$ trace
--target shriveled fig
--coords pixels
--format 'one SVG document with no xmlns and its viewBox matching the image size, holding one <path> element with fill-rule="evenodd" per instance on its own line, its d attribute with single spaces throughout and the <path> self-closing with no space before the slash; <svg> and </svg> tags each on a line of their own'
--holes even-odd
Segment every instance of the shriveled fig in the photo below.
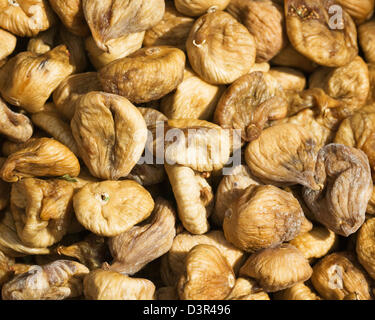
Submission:
<svg viewBox="0 0 375 320">
<path fill-rule="evenodd" d="M 194 1 L 188 0 L 174 0 L 174 4 L 177 10 L 182 13 L 188 16 L 200 16 L 208 11 L 224 10 L 230 2 L 230 0 L 192 0 Z"/>
<path fill-rule="evenodd" d="M 364 0 L 360 2 L 353 0 L 336 0 L 335 2 L 343 8 L 353 19 L 356 23 L 357 25 L 361 25 L 366 20 L 370 19 L 374 12 L 374 0 Z"/>
<path fill-rule="evenodd" d="M 11 33 L 4 30 L 0 29 L 0 40 L 2 44 L 2 45 L 0 49 L 0 61 L 4 59 L 10 55 L 14 50 L 16 47 L 17 42 L 17 38 L 12 34 Z"/>
<path fill-rule="evenodd" d="M 365 58 L 367 63 L 375 63 L 375 56 L 374 52 L 375 48 L 375 20 L 372 20 L 368 22 L 363 24 L 358 27 L 358 34 L 359 42 Z"/>
</svg>

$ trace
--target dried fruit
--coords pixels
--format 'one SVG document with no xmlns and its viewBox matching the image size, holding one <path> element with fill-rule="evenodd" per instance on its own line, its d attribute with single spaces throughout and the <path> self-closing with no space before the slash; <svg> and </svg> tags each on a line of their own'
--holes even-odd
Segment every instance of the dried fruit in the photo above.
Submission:
<svg viewBox="0 0 375 320">
<path fill-rule="evenodd" d="M 217 10 L 223 10 L 227 7 L 231 0 L 192 0 L 194 1 L 188 0 L 174 0 L 174 4 L 177 10 L 182 13 L 188 16 L 200 16 L 207 12 L 214 12 Z"/>
<path fill-rule="evenodd" d="M 41 32 L 37 35 L 33 37 L 28 41 L 27 50 L 28 51 L 38 54 L 44 54 L 49 51 L 52 50 L 55 44 L 56 40 L 57 31 L 58 31 L 56 27 L 53 27 L 45 31 Z"/>
<path fill-rule="evenodd" d="M 298 283 L 298 284 L 274 294 L 275 299 L 278 300 L 321 300 L 321 299 L 310 287 L 303 283 Z"/>
<path fill-rule="evenodd" d="M 357 36 L 356 27 L 351 17 L 346 11 L 342 11 L 342 19 L 335 19 L 329 15 L 330 7 L 334 5 L 334 1 L 330 0 L 284 0 L 287 33 L 290 41 L 296 50 L 318 64 L 329 67 L 337 67 L 344 66 L 353 60 L 358 55 Z"/>
<path fill-rule="evenodd" d="M 267 292 L 276 292 L 291 287 L 300 282 L 304 282 L 310 278 L 312 274 L 312 270 L 307 260 L 298 249 L 289 244 L 283 244 L 273 248 L 268 248 L 257 252 L 250 256 L 244 265 L 240 268 L 240 275 L 255 278 L 263 289 Z"/>
<path fill-rule="evenodd" d="M 264 248 L 273 247 L 290 240 L 297 236 L 300 231 L 303 215 L 302 209 L 297 199 L 290 193 L 270 185 L 266 186 L 249 185 L 240 196 L 240 197 L 232 202 L 225 214 L 223 228 L 226 239 L 242 250 L 252 253 Z"/>
<path fill-rule="evenodd" d="M 128 175 L 135 165 L 141 156 L 145 146 L 147 138 L 147 127 L 141 113 L 126 98 L 119 96 L 102 92 L 97 92 L 93 91 L 81 97 L 75 106 L 75 113 L 71 123 L 72 133 L 80 150 L 80 155 L 93 176 L 103 179 L 117 180 Z"/>
<path fill-rule="evenodd" d="M 373 187 L 370 168 L 367 157 L 361 150 L 339 144 L 328 144 L 320 150 L 317 158 L 315 174 L 316 183 L 325 187 L 317 191 L 307 187 L 305 187 L 303 196 L 306 203 L 314 215 L 315 219 L 331 230 L 338 234 L 346 237 L 357 231 L 364 222 L 367 204 L 372 194 Z"/>
<path fill-rule="evenodd" d="M 274 67 L 270 69 L 268 73 L 278 81 L 284 90 L 289 91 L 303 91 L 306 85 L 306 79 L 304 75 L 301 71 L 292 68 L 284 67 Z"/>
<path fill-rule="evenodd" d="M 17 41 L 17 38 L 12 34 L 4 30 L 0 29 L 0 40 L 2 44 L 2 45 L 0 49 L 0 61 L 4 59 L 10 55 L 15 49 Z"/>
<path fill-rule="evenodd" d="M 256 62 L 262 62 L 271 60 L 275 56 L 276 56 L 287 43 L 286 39 L 283 7 L 270 0 L 263 1 L 245 0 L 231 0 L 227 10 L 231 14 L 245 26 L 254 37 L 256 45 Z"/>
<path fill-rule="evenodd" d="M 239 277 L 236 281 L 235 285 L 229 295 L 224 300 L 270 300 L 268 294 L 261 289 L 254 279 Z"/>
<path fill-rule="evenodd" d="M 77 262 L 66 260 L 59 260 L 43 266 L 34 265 L 25 273 L 20 274 L 4 285 L 2 289 L 2 298 L 5 300 L 61 300 L 67 298 L 77 297 L 81 295 L 83 290 L 82 283 L 83 277 L 90 272 L 85 266 Z"/>
<path fill-rule="evenodd" d="M 13 271 L 12 269 L 14 265 L 15 262 L 14 259 L 8 257 L 3 253 L 0 250 L 0 287 L 9 280 L 12 276 Z"/>
<path fill-rule="evenodd" d="M 374 12 L 374 0 L 363 0 L 360 2 L 353 0 L 336 0 L 336 3 L 342 7 L 353 19 L 356 23 L 358 25 L 362 24 L 366 20 L 370 19 Z"/>
<path fill-rule="evenodd" d="M 204 80 L 213 84 L 227 84 L 231 83 L 240 77 L 248 73 L 255 62 L 256 48 L 254 38 L 247 29 L 228 13 L 221 11 L 208 13 L 197 19 L 192 28 L 186 43 L 186 48 L 190 63 L 194 71 Z"/>
<path fill-rule="evenodd" d="M 356 295 L 356 300 L 371 300 L 370 282 L 364 272 L 355 260 L 354 256 L 347 252 L 341 252 L 339 253 L 334 253 L 324 257 L 314 266 L 311 280 L 314 287 L 324 299 L 333 300 L 342 300 L 347 299 L 349 295 L 354 294 Z"/>
<path fill-rule="evenodd" d="M 88 183 L 73 196 L 73 204 L 76 216 L 78 220 L 85 228 L 98 235 L 110 237 L 116 236 L 128 230 L 138 223 L 146 219 L 151 213 L 154 207 L 154 202 L 147 190 L 134 181 L 128 180 L 122 181 L 106 181 L 95 183 Z"/>
<path fill-rule="evenodd" d="M 220 300 L 225 298 L 231 291 L 235 284 L 235 276 L 231 267 L 217 248 L 211 245 L 200 244 L 192 248 L 187 255 L 185 262 L 185 270 L 178 283 L 177 287 L 180 298 L 184 300 Z"/>
<path fill-rule="evenodd" d="M 32 113 L 37 112 L 42 110 L 51 93 L 55 90 L 62 80 L 72 73 L 74 69 L 69 60 L 70 55 L 65 45 L 61 45 L 41 55 L 30 52 L 22 52 L 9 60 L 0 70 L 0 93 L 6 101 L 12 104 L 23 108 L 27 111 Z"/>
<path fill-rule="evenodd" d="M 371 218 L 366 221 L 361 228 L 358 233 L 356 245 L 356 251 L 358 259 L 361 264 L 372 278 L 375 279 L 375 245 L 374 247 L 375 239 L 375 218 Z"/>
<path fill-rule="evenodd" d="M 86 299 L 91 300 L 150 300 L 154 299 L 155 289 L 155 285 L 150 281 L 146 279 L 136 278 L 131 278 L 123 274 L 111 271 L 107 271 L 100 269 L 92 271 L 84 278 L 84 294 Z"/>
<path fill-rule="evenodd" d="M 363 24 L 358 27 L 358 36 L 360 45 L 365 57 L 366 61 L 369 63 L 375 63 L 375 56 L 374 52 L 375 48 L 375 20 L 372 20 L 368 22 Z"/>
</svg>

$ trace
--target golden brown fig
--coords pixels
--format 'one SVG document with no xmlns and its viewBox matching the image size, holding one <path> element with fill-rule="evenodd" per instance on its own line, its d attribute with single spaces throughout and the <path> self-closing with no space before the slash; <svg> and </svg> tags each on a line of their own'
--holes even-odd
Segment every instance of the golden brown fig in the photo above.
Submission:
<svg viewBox="0 0 375 320">
<path fill-rule="evenodd" d="M 56 140 L 48 138 L 41 138 L 26 142 L 19 151 L 12 153 L 5 162 L 0 171 L 0 175 L 2 179 L 8 182 L 16 182 L 21 179 L 27 177 L 45 177 L 58 176 L 56 177 L 67 175 L 74 177 L 78 175 L 80 171 L 80 165 L 77 158 L 75 156 L 68 148 Z"/>
<path fill-rule="evenodd" d="M 200 16 L 208 12 L 214 12 L 218 10 L 223 10 L 227 7 L 231 0 L 196 0 L 190 1 L 192 0 L 174 0 L 174 4 L 177 10 L 183 14 L 190 16 Z"/>
<path fill-rule="evenodd" d="M 128 179 L 133 180 L 137 182 L 143 186 L 152 186 L 161 183 L 166 179 L 166 175 L 165 170 L 163 165 L 157 164 L 150 164 L 144 163 L 135 165 L 131 172 L 125 177 Z"/>
<path fill-rule="evenodd" d="M 92 91 L 98 91 L 102 90 L 102 88 L 96 72 L 85 72 L 87 73 L 75 74 L 70 76 L 64 79 L 56 89 L 53 94 L 53 100 L 57 110 L 68 120 L 72 119 L 74 115 L 76 102 L 83 95 Z"/>
<path fill-rule="evenodd" d="M 370 285 L 368 277 L 350 252 L 341 252 L 339 253 L 334 253 L 326 256 L 314 265 L 313 272 L 311 279 L 313 286 L 324 299 L 333 300 L 342 300 L 347 299 L 350 294 L 356 294 L 358 300 L 370 300 L 371 296 Z"/>
<path fill-rule="evenodd" d="M 170 119 L 193 119 L 210 120 L 214 112 L 219 99 L 225 88 L 224 86 L 220 86 L 212 85 L 204 81 L 190 69 L 188 67 L 184 72 L 184 79 L 177 87 L 175 91 L 164 97 L 161 101 L 160 107 L 162 112 Z"/>
<path fill-rule="evenodd" d="M 181 300 L 222 300 L 230 293 L 235 284 L 235 276 L 231 267 L 216 247 L 209 245 L 201 244 L 192 248 L 188 254 L 185 261 L 185 270 L 178 283 L 177 288 Z"/>
<path fill-rule="evenodd" d="M 361 57 L 357 56 L 355 59 L 345 66 L 332 69 L 324 67 L 317 70 L 310 76 L 309 83 L 309 88 L 321 88 L 331 97 L 341 102 L 342 106 L 330 110 L 336 118 L 340 119 L 352 115 L 357 110 L 364 106 L 369 95 L 370 85 L 368 67 Z"/>
<path fill-rule="evenodd" d="M 363 0 L 359 2 L 355 0 L 336 0 L 336 3 L 342 7 L 353 19 L 358 25 L 362 24 L 366 20 L 370 19 L 374 12 L 374 0 Z"/>
<path fill-rule="evenodd" d="M 374 215 L 375 213 L 375 188 L 374 186 L 372 194 L 367 206 L 366 213 L 369 214 Z M 0 206 L 1 208 L 1 204 Z"/>
<path fill-rule="evenodd" d="M 284 92 L 279 82 L 273 77 L 267 73 L 259 72 L 255 72 L 245 75 L 236 80 L 224 93 L 221 97 L 215 110 L 214 121 L 225 129 L 234 129 L 241 130 L 241 138 L 245 141 L 251 141 L 257 139 L 263 129 L 269 125 L 269 121 L 281 119 L 287 116 L 288 104 Z"/>
<path fill-rule="evenodd" d="M 14 259 L 8 257 L 3 253 L 0 250 L 0 288 L 5 283 L 10 280 L 13 274 L 13 267 L 15 263 Z"/>
<path fill-rule="evenodd" d="M 236 281 L 235 285 L 229 295 L 224 300 L 270 300 L 268 294 L 261 289 L 255 280 L 249 278 L 239 277 Z"/>
<path fill-rule="evenodd" d="M 213 204 L 214 195 L 210 186 L 206 180 L 200 175 L 198 173 L 187 167 L 176 165 L 172 166 L 165 164 L 165 168 L 177 203 L 179 217 L 184 226 L 185 229 L 194 234 L 204 234 L 210 229 L 209 225 L 208 218 L 213 208 Z"/>
<path fill-rule="evenodd" d="M 85 228 L 98 235 L 110 237 L 113 237 L 131 229 L 134 225 L 146 219 L 151 213 L 154 207 L 154 202 L 149 192 L 137 183 L 130 180 L 124 180 L 122 181 L 105 181 L 97 183 L 90 183 L 86 185 L 75 194 L 73 198 L 73 204 L 76 216 L 78 220 Z"/>
<path fill-rule="evenodd" d="M 93 176 L 103 179 L 117 180 L 128 175 L 142 155 L 147 139 L 147 127 L 142 115 L 133 104 L 123 97 L 102 92 L 90 92 L 78 100 L 75 107 L 75 113 L 71 123 L 72 133 L 80 150 L 80 155 Z"/>
<path fill-rule="evenodd" d="M 165 0 L 132 0 L 128 1 L 116 0 L 112 1 L 108 0 L 103 1 L 99 0 L 82 0 L 83 10 L 86 20 L 90 28 L 93 37 L 98 47 L 104 51 L 108 51 L 108 46 L 107 44 L 109 40 L 116 39 L 128 34 L 144 31 L 156 25 L 163 17 L 165 9 Z"/>
<path fill-rule="evenodd" d="M 304 282 L 310 278 L 312 274 L 312 270 L 307 260 L 298 249 L 289 244 L 282 244 L 282 245 L 272 248 L 265 249 L 251 255 L 244 265 L 241 268 L 240 275 L 255 278 L 266 292 L 276 292 L 291 287 L 300 282 Z"/>
<path fill-rule="evenodd" d="M 192 28 L 186 43 L 186 48 L 190 63 L 194 71 L 204 80 L 213 84 L 227 84 L 231 83 L 240 77 L 248 73 L 255 62 L 256 48 L 254 38 L 247 29 L 228 13 L 221 11 L 208 13 L 197 19 Z"/>
<path fill-rule="evenodd" d="M 5 103 L 0 97 L 0 133 L 6 136 L 10 140 L 16 142 L 25 142 L 32 136 L 33 132 L 33 127 L 31 122 L 29 118 L 25 115 L 20 113 L 16 113 L 9 109 Z"/>
<path fill-rule="evenodd" d="M 90 234 L 83 240 L 73 244 L 69 246 L 58 246 L 56 251 L 60 255 L 68 257 L 72 257 L 77 259 L 91 270 L 99 268 L 105 260 L 107 251 L 106 239 L 102 237 L 97 236 L 93 234 Z"/>
<path fill-rule="evenodd" d="M 43 266 L 33 265 L 28 271 L 17 276 L 3 286 L 2 291 L 2 298 L 5 300 L 61 300 L 67 298 L 79 297 L 83 291 L 82 281 L 84 276 L 90 272 L 84 265 L 74 261 L 64 260 L 58 260 Z"/>
<path fill-rule="evenodd" d="M 107 45 L 108 47 L 108 52 L 102 50 L 96 45 L 95 40 L 91 37 L 86 38 L 85 42 L 85 46 L 90 60 L 94 67 L 98 70 L 108 64 L 115 60 L 128 56 L 136 51 L 141 48 L 145 33 L 143 30 L 142 32 L 132 33 L 119 38 L 108 41 Z"/>
<path fill-rule="evenodd" d="M 356 26 L 348 13 L 342 10 L 340 13 L 340 18 L 335 17 L 338 13 L 333 0 L 284 0 L 287 32 L 290 41 L 296 50 L 318 64 L 329 67 L 337 67 L 344 66 L 350 62 L 358 55 L 357 36 Z M 329 14 L 337 14 L 332 16 Z"/>
<path fill-rule="evenodd" d="M 69 31 L 78 36 L 83 37 L 89 35 L 89 29 L 85 20 L 85 19 L 82 7 L 82 0 L 49 0 L 50 5 L 54 11 L 59 17 L 61 21 Z"/>
<path fill-rule="evenodd" d="M 172 91 L 182 82 L 186 58 L 184 52 L 176 48 L 164 46 L 156 47 L 142 48 L 129 56 L 121 59 L 116 60 L 102 68 L 99 72 L 99 78 L 104 89 L 104 91 L 124 96 L 132 102 L 141 103 L 159 99 Z M 168 73 L 168 77 L 164 76 Z"/>
<path fill-rule="evenodd" d="M 249 169 L 246 165 L 238 165 L 231 170 L 227 175 L 224 175 L 218 186 L 215 197 L 215 208 L 213 213 L 211 217 L 215 224 L 221 227 L 223 223 L 225 214 L 232 202 L 238 198 L 242 194 L 245 189 L 251 185 L 259 185 L 259 182 L 254 178 Z"/>
<path fill-rule="evenodd" d="M 0 179 L 0 211 L 1 211 L 7 207 L 9 202 L 10 194 L 10 184 Z M 5 162 L 6 158 L 0 158 L 0 169 L 4 162 Z"/>
<path fill-rule="evenodd" d="M 184 273 L 184 265 L 186 257 L 190 250 L 197 245 L 204 244 L 216 247 L 227 261 L 233 269 L 235 273 L 237 273 L 245 258 L 244 253 L 239 249 L 234 246 L 225 239 L 223 232 L 219 230 L 211 231 L 203 235 L 193 235 L 185 231 L 179 234 L 174 238 L 172 246 L 167 255 L 166 266 L 170 269 L 170 273 L 178 277 Z"/>
<path fill-rule="evenodd" d="M 71 128 L 68 122 L 63 121 L 60 115 L 58 112 L 51 110 L 53 111 L 43 111 L 32 114 L 31 118 L 34 124 L 40 128 L 53 137 L 53 138 L 67 146 L 78 158 L 79 154 L 79 150 L 77 145 L 72 134 Z"/>
<path fill-rule="evenodd" d="M 277 125 L 266 129 L 261 133 L 259 138 L 249 143 L 245 151 L 245 160 L 252 173 L 264 182 L 283 186 L 288 185 L 299 184 L 304 185 L 316 190 L 320 190 L 321 186 L 316 183 L 314 177 L 314 173 L 315 163 L 318 151 L 317 144 L 314 138 L 313 133 L 301 126 L 290 123 Z"/>
<path fill-rule="evenodd" d="M 368 22 L 363 24 L 358 27 L 358 36 L 360 45 L 365 57 L 366 61 L 369 63 L 375 63 L 375 56 L 374 52 L 375 48 L 375 20 L 372 20 Z"/>
<path fill-rule="evenodd" d="M 0 27 L 9 31 L 15 35 L 22 37 L 30 37 L 34 36 L 40 32 L 48 29 L 57 21 L 51 9 L 47 0 L 0 0 Z"/>
<path fill-rule="evenodd" d="M 111 271 L 107 271 L 100 269 L 90 272 L 84 279 L 84 294 L 86 299 L 91 300 L 153 300 L 155 292 L 155 285 L 150 281 L 146 279 L 136 278 L 131 278 L 123 274 Z"/>
<path fill-rule="evenodd" d="M 109 239 L 109 247 L 114 260 L 111 266 L 108 265 L 105 269 L 122 273 L 123 274 L 132 275 L 140 270 L 147 264 L 168 252 L 172 245 L 173 240 L 176 234 L 175 225 L 175 213 L 171 204 L 166 200 L 159 198 L 155 202 L 154 211 L 148 220 L 144 221 L 141 225 L 135 226 L 129 230 L 115 237 Z"/>
<path fill-rule="evenodd" d="M 45 31 L 41 32 L 37 35 L 31 38 L 30 39 L 27 46 L 27 51 L 29 51 L 38 54 L 44 54 L 54 48 L 56 42 L 55 40 L 57 33 L 57 27 L 53 27 Z"/>
<path fill-rule="evenodd" d="M 367 65 L 369 74 L 370 87 L 368 99 L 365 106 L 361 108 L 361 110 L 359 111 L 370 113 L 375 111 L 375 64 L 373 63 L 371 63 Z"/>
<path fill-rule="evenodd" d="M 297 91 L 303 91 L 306 85 L 306 79 L 304 75 L 301 71 L 292 68 L 284 67 L 275 67 L 270 69 L 268 73 L 278 81 L 284 90 Z"/>
<path fill-rule="evenodd" d="M 41 55 L 30 52 L 22 52 L 8 61 L 0 70 L 0 92 L 5 100 L 14 105 L 21 107 L 27 111 L 32 113 L 37 112 L 42 110 L 44 105 L 53 91 L 55 90 L 62 80 L 72 73 L 74 69 L 69 60 L 70 55 L 65 45 L 61 45 Z"/>
<path fill-rule="evenodd" d="M 186 16 L 178 12 L 172 2 L 167 1 L 166 4 L 165 13 L 162 20 L 152 28 L 146 31 L 143 43 L 144 47 L 167 45 L 175 47 L 185 51 L 185 43 L 191 29 L 194 23 L 194 19 Z"/>
<path fill-rule="evenodd" d="M 0 60 L 2 60 L 9 56 L 14 50 L 16 46 L 17 40 L 17 38 L 12 34 L 4 30 L 0 29 L 0 41 L 2 45 L 1 44 L 0 53 Z"/>
<path fill-rule="evenodd" d="M 305 284 L 301 282 L 291 287 L 284 290 L 278 292 L 274 294 L 274 298 L 277 300 L 321 300 L 321 299 L 310 287 Z"/>
<path fill-rule="evenodd" d="M 291 240 L 299 234 L 303 216 L 303 211 L 297 199 L 290 193 L 270 185 L 264 186 L 251 185 L 243 191 L 239 198 L 233 201 L 225 213 L 223 228 L 226 239 L 240 249 L 252 253 L 265 248 L 277 246 L 283 242 Z"/>
<path fill-rule="evenodd" d="M 227 11 L 243 24 L 254 37 L 256 45 L 256 62 L 262 62 L 271 60 L 275 56 L 276 56 L 287 43 L 286 39 L 283 7 L 270 0 L 263 1 L 251 0 L 231 0 L 229 5 Z"/>
<path fill-rule="evenodd" d="M 310 210 L 313 212 L 315 219 L 331 230 L 338 234 L 346 237 L 358 230 L 365 220 L 365 214 L 368 201 L 369 202 L 373 189 L 370 166 L 367 157 L 361 150 L 339 144 L 329 144 L 322 148 L 319 152 L 316 163 L 315 174 L 316 183 L 325 187 L 320 190 L 316 190 L 306 187 L 304 188 L 303 197 Z"/>
<path fill-rule="evenodd" d="M 366 270 L 371 277 L 375 280 L 375 218 L 371 218 L 366 221 L 359 231 L 356 244 L 356 251 L 358 259 L 361 264 Z"/>
<path fill-rule="evenodd" d="M 290 245 L 291 244 L 301 251 L 302 254 L 308 259 L 316 258 L 320 258 L 324 256 L 328 253 L 336 248 L 338 244 L 338 236 L 333 232 L 322 226 L 315 226 L 312 230 L 305 233 L 300 233 L 297 237 L 290 241 Z"/>
</svg>

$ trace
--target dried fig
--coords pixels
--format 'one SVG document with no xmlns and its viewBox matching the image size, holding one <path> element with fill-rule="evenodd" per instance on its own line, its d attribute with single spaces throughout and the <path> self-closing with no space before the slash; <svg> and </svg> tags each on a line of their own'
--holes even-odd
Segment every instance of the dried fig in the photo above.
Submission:
<svg viewBox="0 0 375 320">
<path fill-rule="evenodd" d="M 0 170 L 0 175 L 4 181 L 11 182 L 16 182 L 21 179 L 27 177 L 45 177 L 58 176 L 56 177 L 67 175 L 74 177 L 78 175 L 80 171 L 80 165 L 78 160 L 72 152 L 64 145 L 54 139 L 46 138 L 41 138 L 29 141 L 24 144 L 21 149 L 11 154 L 7 159 Z"/>
<path fill-rule="evenodd" d="M 275 56 L 276 56 L 287 43 L 285 31 L 283 7 L 270 0 L 263 1 L 251 0 L 231 0 L 227 10 L 231 14 L 245 26 L 254 37 L 256 45 L 256 62 L 263 62 L 271 60 Z"/>
<path fill-rule="evenodd" d="M 289 91 L 303 91 L 306 85 L 306 79 L 304 75 L 301 71 L 292 68 L 284 67 L 275 67 L 270 69 L 268 73 L 278 81 L 284 90 Z"/>
<path fill-rule="evenodd" d="M 270 300 L 268 294 L 261 289 L 254 279 L 239 277 L 236 281 L 235 285 L 232 290 L 230 294 L 224 300 Z"/>
<path fill-rule="evenodd" d="M 165 10 L 165 0 L 134 0 L 126 1 L 116 0 L 112 1 L 88 0 L 82 0 L 83 10 L 85 17 L 97 46 L 104 51 L 108 51 L 108 41 L 119 38 L 127 34 L 139 32 L 149 29 L 158 23 L 163 17 Z"/>
<path fill-rule="evenodd" d="M 344 66 L 350 62 L 358 55 L 357 36 L 356 26 L 348 13 L 343 10 L 339 20 L 334 16 L 330 16 L 335 9 L 333 0 L 284 0 L 287 33 L 290 41 L 296 50 L 318 64 L 329 67 L 337 67 Z"/>
<path fill-rule="evenodd" d="M 15 262 L 14 259 L 8 257 L 3 253 L 0 250 L 0 289 L 2 285 L 8 281 L 9 281 L 12 276 L 13 272 L 12 268 Z"/>
<path fill-rule="evenodd" d="M 154 211 L 148 220 L 144 221 L 141 225 L 135 226 L 129 230 L 115 237 L 109 239 L 109 247 L 114 260 L 111 266 L 106 266 L 108 270 L 119 272 L 123 274 L 132 275 L 140 270 L 147 264 L 168 252 L 172 245 L 173 240 L 176 234 L 175 225 L 175 213 L 173 208 L 169 202 L 161 198 L 157 198 L 155 204 Z"/>
<path fill-rule="evenodd" d="M 369 19 L 370 19 L 374 12 L 374 0 L 363 0 L 359 2 L 354 0 L 336 0 L 336 3 L 341 6 L 342 6 L 345 11 L 351 16 L 356 23 L 357 24 L 361 24 L 365 21 Z"/>
<path fill-rule="evenodd" d="M 33 37 L 28 41 L 27 50 L 28 51 L 38 54 L 44 54 L 53 49 L 55 45 L 57 32 L 58 31 L 56 27 L 53 27 L 45 31 L 41 32 L 37 35 Z"/>
<path fill-rule="evenodd" d="M 100 269 L 92 271 L 84 278 L 84 294 L 86 299 L 91 300 L 153 300 L 155 292 L 155 285 L 150 281 L 146 279 L 136 278 L 131 278 L 123 274 L 111 271 L 107 271 Z"/>
<path fill-rule="evenodd" d="M 371 277 L 375 280 L 375 245 L 374 247 L 375 241 L 375 218 L 371 218 L 366 221 L 360 229 L 358 233 L 356 244 L 356 251 L 358 259 L 361 264 L 366 270 Z"/>
<path fill-rule="evenodd" d="M 215 246 L 209 245 L 201 244 L 192 248 L 188 254 L 185 261 L 185 270 L 178 283 L 177 288 L 181 300 L 222 300 L 230 293 L 235 284 L 235 274 L 225 258 L 221 255 L 219 250 Z"/>
<path fill-rule="evenodd" d="M 375 63 L 375 56 L 374 52 L 375 48 L 375 20 L 372 20 L 368 22 L 363 24 L 358 27 L 358 34 L 359 42 L 365 58 L 368 63 Z"/>
<path fill-rule="evenodd" d="M 276 292 L 291 287 L 300 282 L 304 282 L 310 278 L 312 274 L 312 270 L 307 260 L 298 249 L 289 244 L 282 244 L 282 245 L 272 248 L 265 249 L 251 255 L 246 262 L 240 269 L 240 275 L 255 278 L 266 292 Z"/>
<path fill-rule="evenodd" d="M 89 270 L 83 265 L 77 262 L 66 260 L 59 260 L 43 266 L 34 265 L 25 273 L 20 274 L 4 285 L 2 289 L 2 298 L 5 300 L 61 300 L 67 298 L 77 297 L 81 295 L 83 291 L 82 281 L 84 276 L 89 273 Z"/>
<path fill-rule="evenodd" d="M 221 11 L 208 13 L 197 19 L 192 28 L 186 43 L 186 47 L 189 61 L 194 71 L 204 80 L 212 84 L 229 84 L 244 75 L 248 73 L 255 62 L 256 51 L 256 47 L 254 38 L 247 29 L 228 13 Z"/>
<path fill-rule="evenodd" d="M 274 294 L 275 299 L 278 300 L 321 300 L 321 299 L 310 287 L 303 283 L 297 283 L 297 284 L 291 287 L 284 290 L 278 292 Z"/>
<path fill-rule="evenodd" d="M 73 196 L 73 204 L 76 216 L 78 220 L 85 228 L 98 235 L 110 237 L 113 237 L 131 229 L 134 225 L 146 219 L 151 213 L 154 207 L 154 202 L 149 192 L 137 183 L 130 180 L 122 181 L 106 181 L 95 183 L 88 183 Z"/>
<path fill-rule="evenodd" d="M 2 60 L 8 57 L 14 50 L 16 46 L 17 42 L 17 38 L 12 34 L 4 30 L 0 29 L 0 41 L 2 45 L 0 49 L 0 60 Z"/>
<path fill-rule="evenodd" d="M 263 129 L 269 125 L 269 121 L 274 120 L 281 119 L 287 116 L 288 104 L 284 92 L 279 82 L 273 77 L 267 73 L 259 72 L 254 72 L 245 75 L 236 80 L 224 93 L 221 97 L 215 110 L 214 121 L 225 129 L 234 129 L 241 130 L 241 136 L 244 141 L 251 141 L 257 139 Z"/>
<path fill-rule="evenodd" d="M 190 16 L 200 16 L 207 12 L 214 12 L 217 10 L 223 10 L 227 7 L 231 0 L 192 0 L 194 1 L 188 0 L 174 0 L 174 4 L 177 10 L 183 14 Z"/>
<path fill-rule="evenodd" d="M 0 93 L 6 101 L 14 105 L 21 107 L 27 111 L 32 113 L 37 112 L 42 110 L 44 105 L 53 91 L 56 89 L 62 80 L 72 73 L 74 69 L 69 60 L 70 55 L 65 45 L 61 45 L 41 55 L 30 52 L 22 52 L 9 60 L 0 70 Z"/>
<path fill-rule="evenodd" d="M 102 68 L 99 72 L 99 78 L 104 89 L 104 91 L 121 95 L 127 97 L 131 102 L 142 103 L 159 99 L 174 90 L 182 81 L 186 58 L 184 52 L 176 48 L 164 46 L 155 47 L 142 48 L 129 56 L 121 59 L 116 60 Z M 168 73 L 168 77 L 164 76 Z"/>
<path fill-rule="evenodd" d="M 346 237 L 357 231 L 364 222 L 367 204 L 371 196 L 373 188 L 370 166 L 366 155 L 360 150 L 339 144 L 329 144 L 322 148 L 319 152 L 316 163 L 315 174 L 316 183 L 325 187 L 320 190 L 314 190 L 305 186 L 303 197 L 306 203 L 314 215 L 315 219 L 331 230 L 338 234 Z"/>
<path fill-rule="evenodd" d="M 80 153 L 83 160 L 93 176 L 103 179 L 117 180 L 128 175 L 135 165 L 141 156 L 145 146 L 147 137 L 147 129 L 146 124 L 142 115 L 126 98 L 112 94 L 101 92 L 90 92 L 79 99 L 75 107 L 75 113 L 71 123 L 72 133 L 80 149 Z"/>
</svg>

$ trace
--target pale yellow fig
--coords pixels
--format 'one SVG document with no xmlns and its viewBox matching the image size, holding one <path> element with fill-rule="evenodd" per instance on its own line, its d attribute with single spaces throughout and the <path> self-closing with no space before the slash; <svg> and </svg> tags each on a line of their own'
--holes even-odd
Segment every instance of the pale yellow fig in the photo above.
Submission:
<svg viewBox="0 0 375 320">
<path fill-rule="evenodd" d="M 208 12 L 214 12 L 218 10 L 223 10 L 227 7 L 231 0 L 192 0 L 194 1 L 188 0 L 174 0 L 174 4 L 177 10 L 183 14 L 189 16 L 200 16 Z"/>
<path fill-rule="evenodd" d="M 282 67 L 275 67 L 270 69 L 268 73 L 276 79 L 280 84 L 284 90 L 297 91 L 301 91 L 305 89 L 306 83 L 306 79 L 304 75 L 301 71 L 292 68 Z"/>
<path fill-rule="evenodd" d="M 56 42 L 57 28 L 53 27 L 45 31 L 41 32 L 37 35 L 31 38 L 30 39 L 28 43 L 27 50 L 28 51 L 38 54 L 44 54 L 49 51 L 52 50 Z"/>
</svg>

